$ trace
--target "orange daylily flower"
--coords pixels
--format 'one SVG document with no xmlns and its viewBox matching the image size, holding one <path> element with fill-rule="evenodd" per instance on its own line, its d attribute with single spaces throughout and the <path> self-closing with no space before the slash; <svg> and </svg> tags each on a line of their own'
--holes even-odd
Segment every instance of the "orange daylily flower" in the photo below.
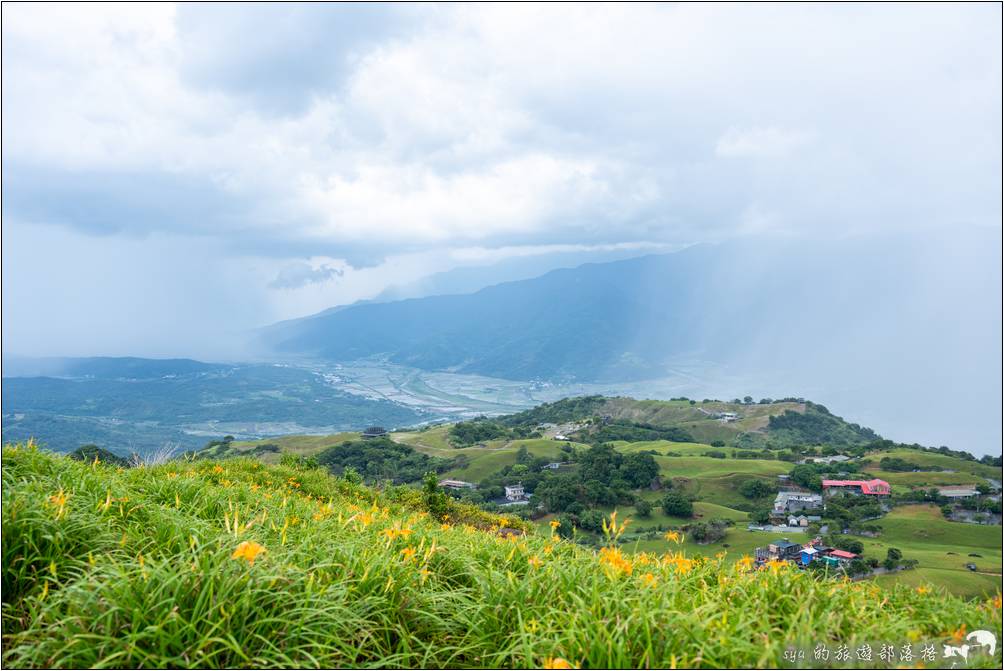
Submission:
<svg viewBox="0 0 1004 671">
<path fill-rule="evenodd" d="M 262 545 L 254 541 L 242 541 L 237 547 L 231 556 L 231 559 L 243 559 L 247 561 L 249 565 L 253 565 L 257 557 L 266 550 Z"/>
</svg>

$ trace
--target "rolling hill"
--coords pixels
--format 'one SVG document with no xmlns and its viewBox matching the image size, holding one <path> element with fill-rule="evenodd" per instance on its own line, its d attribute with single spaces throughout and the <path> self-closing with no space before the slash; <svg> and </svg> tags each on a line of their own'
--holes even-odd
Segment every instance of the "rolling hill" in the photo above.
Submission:
<svg viewBox="0 0 1004 671">
<path fill-rule="evenodd" d="M 784 565 L 757 572 L 721 558 L 688 557 L 672 546 L 626 554 L 612 542 L 597 552 L 556 538 L 514 520 L 430 498 L 410 488 L 370 489 L 315 469 L 265 465 L 245 458 L 123 469 L 79 462 L 19 444 L 3 448 L 3 530 L 4 666 L 45 668 L 136 667 L 165 668 L 304 667 L 508 668 L 781 667 L 789 646 L 811 647 L 820 640 L 854 646 L 888 640 L 940 644 L 961 640 L 953 632 L 1001 629 L 1000 598 L 972 602 L 933 588 L 820 580 Z M 969 657 L 969 668 L 1000 668 L 999 657 L 976 652 Z"/>
</svg>

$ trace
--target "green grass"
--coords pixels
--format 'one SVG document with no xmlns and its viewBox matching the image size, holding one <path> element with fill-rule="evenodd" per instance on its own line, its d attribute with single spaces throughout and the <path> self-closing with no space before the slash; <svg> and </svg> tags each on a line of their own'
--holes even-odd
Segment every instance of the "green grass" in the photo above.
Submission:
<svg viewBox="0 0 1004 671">
<path fill-rule="evenodd" d="M 715 448 L 708 444 L 702 443 L 687 443 L 664 440 L 656 440 L 652 441 L 640 441 L 636 442 L 616 441 L 611 443 L 621 451 L 626 453 L 637 452 L 645 450 L 655 450 L 661 454 L 672 452 L 683 455 L 694 456 L 703 456 L 709 451 L 724 451 L 728 448 Z"/>
<path fill-rule="evenodd" d="M 1001 479 L 1001 468 L 942 454 L 904 448 L 881 452 L 870 453 L 865 456 L 875 462 L 875 466 L 869 467 L 869 471 L 881 472 L 877 464 L 883 457 L 900 458 L 923 467 L 927 466 L 947 469 L 955 471 L 963 478 L 962 482 L 971 484 L 979 481 L 983 478 Z M 930 473 L 904 473 L 901 475 L 938 476 L 936 472 Z M 957 484 L 954 482 L 947 482 L 944 484 Z M 946 476 L 953 474 L 940 474 Z"/>
<path fill-rule="evenodd" d="M 505 447 L 485 448 L 466 448 L 466 453 L 470 460 L 467 466 L 449 471 L 447 477 L 457 478 L 469 481 L 477 482 L 507 466 L 516 464 L 517 453 L 520 447 L 526 447 L 529 453 L 536 457 L 541 457 L 557 461 L 562 460 L 563 454 L 559 448 L 562 443 L 545 439 L 527 439 L 507 442 Z"/>
<path fill-rule="evenodd" d="M 438 452 L 453 451 L 453 447 L 449 440 L 450 425 L 441 425 L 422 431 L 396 432 L 390 435 L 395 441 L 410 445 L 416 449 L 428 453 L 432 456 L 446 456 L 442 453 L 432 454 L 433 451 Z"/>
<path fill-rule="evenodd" d="M 1000 590 L 1001 582 L 1000 576 L 943 569 L 923 567 L 913 570 L 877 576 L 873 579 L 880 585 L 886 587 L 897 583 L 916 588 L 922 585 L 940 585 L 950 593 L 967 598 L 984 598 L 995 593 Z"/>
<path fill-rule="evenodd" d="M 252 441 L 235 441 L 231 443 L 230 448 L 233 452 L 240 453 L 249 451 L 260 445 L 269 444 L 277 444 L 282 452 L 295 454 L 303 456 L 311 456 L 319 453 L 329 447 L 345 442 L 358 439 L 361 435 L 357 432 L 344 432 L 339 434 L 321 435 L 290 435 Z M 267 463 L 278 463 L 280 455 L 276 453 L 265 453 L 260 456 L 261 460 Z"/>
<path fill-rule="evenodd" d="M 928 472 L 906 472 L 884 471 L 874 468 L 866 468 L 865 470 L 870 476 L 885 480 L 892 485 L 907 489 L 918 488 L 925 488 L 952 485 L 975 485 L 984 479 L 969 473 L 957 472 L 953 473 L 932 471 Z"/>
<path fill-rule="evenodd" d="M 1000 608 L 895 584 L 879 592 L 876 585 L 820 581 L 794 570 L 747 573 L 715 559 L 692 562 L 652 554 L 604 555 L 538 534 L 506 540 L 491 531 L 500 521 L 478 510 L 454 505 L 449 526 L 427 515 L 420 492 L 402 487 L 378 492 L 313 470 L 299 470 L 240 458 L 121 470 L 85 464 L 22 446 L 3 450 L 3 665 L 9 667 L 327 667 L 490 668 L 541 667 L 548 658 L 563 658 L 582 668 L 688 667 L 743 668 L 782 666 L 785 647 L 827 640 L 853 645 L 866 641 L 943 640 L 960 627 L 1001 631 Z M 247 540 L 265 548 L 252 564 L 233 553 Z M 1001 662 L 974 655 L 969 667 L 999 667 Z"/>
</svg>

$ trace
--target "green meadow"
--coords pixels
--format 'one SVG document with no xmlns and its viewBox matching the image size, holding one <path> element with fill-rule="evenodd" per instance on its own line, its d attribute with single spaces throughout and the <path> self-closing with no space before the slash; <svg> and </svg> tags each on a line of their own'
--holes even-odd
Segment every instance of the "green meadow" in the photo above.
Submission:
<svg viewBox="0 0 1004 671">
<path fill-rule="evenodd" d="M 784 650 L 825 640 L 852 647 L 874 641 L 954 642 L 959 630 L 1001 630 L 1000 598 L 967 601 L 936 587 L 822 580 L 782 565 L 760 572 L 724 559 L 690 556 L 689 545 L 626 551 L 612 543 L 624 529 L 618 524 L 603 550 L 584 548 L 529 528 L 527 535 L 501 535 L 498 528 L 524 525 L 400 486 L 377 491 L 311 468 L 268 465 L 249 458 L 183 461 L 126 469 L 75 461 L 19 444 L 3 449 L 3 666 L 26 668 L 242 668 L 246 667 L 453 668 L 759 668 L 784 666 Z M 1001 660 L 978 653 L 969 657 L 969 668 L 1000 668 Z"/>
</svg>

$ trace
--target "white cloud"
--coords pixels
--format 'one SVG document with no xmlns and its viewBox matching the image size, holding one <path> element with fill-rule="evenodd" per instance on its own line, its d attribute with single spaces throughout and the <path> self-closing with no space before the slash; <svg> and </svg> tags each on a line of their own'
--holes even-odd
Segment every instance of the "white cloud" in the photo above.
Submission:
<svg viewBox="0 0 1004 671">
<path fill-rule="evenodd" d="M 723 135 L 719 139 L 715 147 L 716 155 L 726 157 L 786 157 L 810 140 L 810 134 L 804 131 L 788 130 L 772 127 L 743 130 L 731 128 Z"/>
<path fill-rule="evenodd" d="M 459 263 L 446 249 L 540 249 L 556 245 L 679 244 L 780 231 L 800 235 L 976 225 L 999 227 L 1001 172 L 1001 10 L 999 5 L 428 5 L 375 9 L 356 6 L 131 5 L 5 4 L 3 10 L 4 227 L 50 222 L 93 235 L 201 239 L 236 267 L 252 261 L 261 269 L 240 274 L 241 289 L 283 295 L 283 305 L 304 307 L 374 294 L 387 284 Z M 336 282 L 315 282 L 280 291 L 267 289 L 285 267 L 358 268 Z M 27 316 L 36 304 L 62 300 L 56 292 L 22 306 Z M 4 261 L 20 251 L 4 245 Z"/>
</svg>

